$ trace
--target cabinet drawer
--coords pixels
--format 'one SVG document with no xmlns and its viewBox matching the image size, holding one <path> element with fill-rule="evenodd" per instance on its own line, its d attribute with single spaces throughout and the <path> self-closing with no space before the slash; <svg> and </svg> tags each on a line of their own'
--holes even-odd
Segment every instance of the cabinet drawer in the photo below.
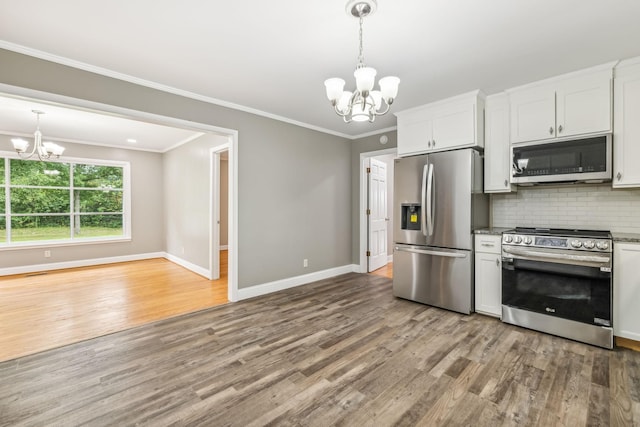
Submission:
<svg viewBox="0 0 640 427">
<path fill-rule="evenodd" d="M 502 235 L 475 235 L 475 250 L 476 252 L 496 254 L 501 254 L 501 245 Z"/>
</svg>

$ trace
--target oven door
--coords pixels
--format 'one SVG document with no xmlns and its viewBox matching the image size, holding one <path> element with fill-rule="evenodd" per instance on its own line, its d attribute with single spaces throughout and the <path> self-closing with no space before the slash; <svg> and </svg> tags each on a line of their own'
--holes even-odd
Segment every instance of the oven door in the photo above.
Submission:
<svg viewBox="0 0 640 427">
<path fill-rule="evenodd" d="M 611 326 L 612 322 L 611 310 L 612 298 L 611 254 L 598 254 L 580 253 L 569 255 L 565 252 L 549 249 L 533 249 L 517 247 L 503 247 L 502 270 L 502 305 L 599 326 Z"/>
</svg>

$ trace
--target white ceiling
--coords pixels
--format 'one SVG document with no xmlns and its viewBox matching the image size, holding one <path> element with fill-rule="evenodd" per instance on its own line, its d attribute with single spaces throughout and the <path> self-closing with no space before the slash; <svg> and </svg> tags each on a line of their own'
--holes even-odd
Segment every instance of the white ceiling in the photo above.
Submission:
<svg viewBox="0 0 640 427">
<path fill-rule="evenodd" d="M 350 88 L 354 85 L 352 74 L 357 58 L 357 21 L 345 14 L 346 0 L 290 0 L 266 1 L 192 0 L 179 2 L 170 0 L 66 0 L 62 2 L 39 0 L 0 0 L 0 46 L 95 70 L 146 80 L 149 84 L 233 104 L 339 134 L 356 136 L 395 126 L 395 117 L 391 114 L 378 118 L 375 123 L 344 123 L 334 114 L 324 93 L 323 81 L 329 77 L 343 77 Z M 392 110 L 398 111 L 479 88 L 489 94 L 511 87 L 598 64 L 640 55 L 640 0 L 378 0 L 378 11 L 364 21 L 364 61 L 378 70 L 379 76 L 396 75 L 401 78 L 400 91 Z"/>
<path fill-rule="evenodd" d="M 189 141 L 203 134 L 192 130 L 181 129 L 82 110 L 66 108 L 60 106 L 22 99 L 6 97 L 0 97 L 0 133 L 11 136 L 32 137 L 36 127 L 36 115 L 31 111 L 36 110 L 44 112 L 40 117 L 40 127 L 44 141 L 75 142 L 107 146 L 123 147 L 131 149 L 163 152 L 180 144 Z"/>
</svg>

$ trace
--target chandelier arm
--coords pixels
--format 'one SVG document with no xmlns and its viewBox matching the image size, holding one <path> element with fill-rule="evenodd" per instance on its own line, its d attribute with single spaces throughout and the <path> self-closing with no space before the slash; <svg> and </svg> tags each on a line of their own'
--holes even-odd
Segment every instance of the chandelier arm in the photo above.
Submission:
<svg viewBox="0 0 640 427">
<path fill-rule="evenodd" d="M 386 114 L 390 109 L 390 104 L 387 104 L 385 101 L 386 108 L 382 111 L 376 111 L 375 114 L 376 116 L 380 116 Z"/>
</svg>

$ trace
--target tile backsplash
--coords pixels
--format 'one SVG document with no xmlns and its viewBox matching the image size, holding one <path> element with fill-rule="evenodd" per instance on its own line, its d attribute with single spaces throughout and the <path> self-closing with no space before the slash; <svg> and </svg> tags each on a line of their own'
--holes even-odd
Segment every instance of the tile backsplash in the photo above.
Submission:
<svg viewBox="0 0 640 427">
<path fill-rule="evenodd" d="M 580 184 L 571 186 L 537 187 L 519 187 L 517 193 L 491 194 L 492 227 L 513 227 L 518 226 L 596 229 L 618 232 L 640 233 L 640 189 L 612 189 L 611 184 L 593 185 Z"/>
</svg>

